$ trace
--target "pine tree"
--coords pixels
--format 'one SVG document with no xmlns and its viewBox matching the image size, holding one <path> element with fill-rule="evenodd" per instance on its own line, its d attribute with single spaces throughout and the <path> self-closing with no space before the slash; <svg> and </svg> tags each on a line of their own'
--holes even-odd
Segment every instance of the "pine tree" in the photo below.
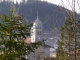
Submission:
<svg viewBox="0 0 80 60">
<path fill-rule="evenodd" d="M 61 33 L 60 37 L 60 41 L 59 39 L 58 44 L 57 54 L 57 58 L 60 58 L 60 56 L 58 56 L 59 53 L 64 59 L 56 59 L 59 60 L 71 60 L 75 58 L 73 58 L 74 56 L 74 52 L 73 54 L 74 50 L 74 36 L 73 38 L 74 33 L 73 20 L 72 18 L 73 16 L 69 14 L 66 19 L 63 27 L 61 27 L 60 33 L 61 31 L 60 35 Z M 63 53 L 60 52 L 62 51 Z M 59 49 L 60 51 L 58 51 Z M 60 44 L 61 44 L 61 45 L 60 46 Z M 62 49 L 63 50 L 61 50 L 61 49 Z"/>
<path fill-rule="evenodd" d="M 7 15 L 3 13 L 1 14 L 0 19 L 1 23 L 0 24 L 0 60 L 14 60 L 18 58 L 22 58 L 22 56 L 27 55 L 31 52 L 34 52 L 35 48 L 39 48 L 37 47 L 41 45 L 41 42 L 37 42 L 29 44 L 25 43 L 24 41 L 28 35 L 29 37 L 30 35 L 30 28 L 32 25 L 33 24 L 24 25 L 24 23 L 22 21 L 22 15 L 16 15 L 15 16 L 14 11 L 11 7 L 9 11 L 11 12 L 9 13 L 11 14 Z"/>
<path fill-rule="evenodd" d="M 62 46 L 62 42 L 60 41 L 58 41 L 58 47 L 56 51 L 56 60 L 64 60 L 64 52 Z"/>
</svg>

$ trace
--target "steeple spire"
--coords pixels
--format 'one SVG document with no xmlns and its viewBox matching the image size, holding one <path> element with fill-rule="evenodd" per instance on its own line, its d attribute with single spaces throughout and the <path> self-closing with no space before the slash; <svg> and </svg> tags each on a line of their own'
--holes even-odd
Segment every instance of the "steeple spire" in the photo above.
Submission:
<svg viewBox="0 0 80 60">
<path fill-rule="evenodd" d="M 38 16 L 38 10 L 37 13 L 37 21 L 39 19 Z"/>
</svg>

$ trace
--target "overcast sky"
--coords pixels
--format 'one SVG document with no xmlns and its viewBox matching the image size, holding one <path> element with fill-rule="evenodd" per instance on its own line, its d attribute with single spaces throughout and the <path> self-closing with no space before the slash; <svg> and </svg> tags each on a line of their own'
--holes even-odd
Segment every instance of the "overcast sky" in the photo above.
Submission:
<svg viewBox="0 0 80 60">
<path fill-rule="evenodd" d="M 70 9 L 68 10 L 73 10 L 72 6 L 73 8 L 73 2 L 74 0 L 41 0 L 43 1 L 47 1 L 54 4 L 60 5 L 64 7 Z M 75 7 L 77 13 L 80 13 L 80 0 L 75 0 Z"/>
<path fill-rule="evenodd" d="M 40 0 L 43 1 L 47 1 L 51 3 L 59 4 L 60 2 L 60 0 Z M 24 0 L 14 0 L 15 3 L 17 1 L 20 2 Z"/>
</svg>

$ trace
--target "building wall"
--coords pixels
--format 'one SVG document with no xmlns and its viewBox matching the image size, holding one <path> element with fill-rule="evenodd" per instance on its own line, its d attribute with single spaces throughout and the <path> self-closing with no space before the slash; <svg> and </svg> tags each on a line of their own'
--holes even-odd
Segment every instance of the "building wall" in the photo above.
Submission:
<svg viewBox="0 0 80 60">
<path fill-rule="evenodd" d="M 45 57 L 50 57 L 50 49 L 48 48 L 43 49 L 46 51 L 44 51 L 45 53 Z"/>
</svg>

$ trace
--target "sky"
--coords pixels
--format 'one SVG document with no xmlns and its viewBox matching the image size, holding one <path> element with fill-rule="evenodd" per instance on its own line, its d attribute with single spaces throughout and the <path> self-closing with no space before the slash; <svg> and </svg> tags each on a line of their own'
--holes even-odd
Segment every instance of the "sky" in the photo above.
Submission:
<svg viewBox="0 0 80 60">
<path fill-rule="evenodd" d="M 74 0 L 42 0 L 43 1 L 47 1 L 54 4 L 62 6 L 68 9 L 73 11 L 74 9 L 73 1 L 74 1 Z M 75 0 L 75 4 L 75 11 L 78 13 L 80 13 L 80 0 Z"/>
<path fill-rule="evenodd" d="M 50 3 L 62 6 L 70 10 L 73 10 L 72 6 L 73 8 L 72 2 L 74 1 L 72 0 L 40 0 L 42 1 L 46 1 Z M 80 0 L 74 0 L 77 1 L 75 3 L 76 7 L 75 5 L 76 11 L 78 13 L 80 13 L 80 6 L 79 8 L 80 4 Z M 20 3 L 20 2 L 24 0 L 13 0 L 16 4 L 16 1 Z M 26 1 L 27 1 L 28 0 L 26 0 Z"/>
<path fill-rule="evenodd" d="M 47 1 L 51 3 L 55 3 L 55 4 L 60 3 L 60 0 L 40 0 L 43 1 Z M 14 2 L 18 1 L 19 3 L 23 0 L 14 0 Z M 55 2 L 53 2 L 53 1 L 54 1 Z"/>
</svg>

